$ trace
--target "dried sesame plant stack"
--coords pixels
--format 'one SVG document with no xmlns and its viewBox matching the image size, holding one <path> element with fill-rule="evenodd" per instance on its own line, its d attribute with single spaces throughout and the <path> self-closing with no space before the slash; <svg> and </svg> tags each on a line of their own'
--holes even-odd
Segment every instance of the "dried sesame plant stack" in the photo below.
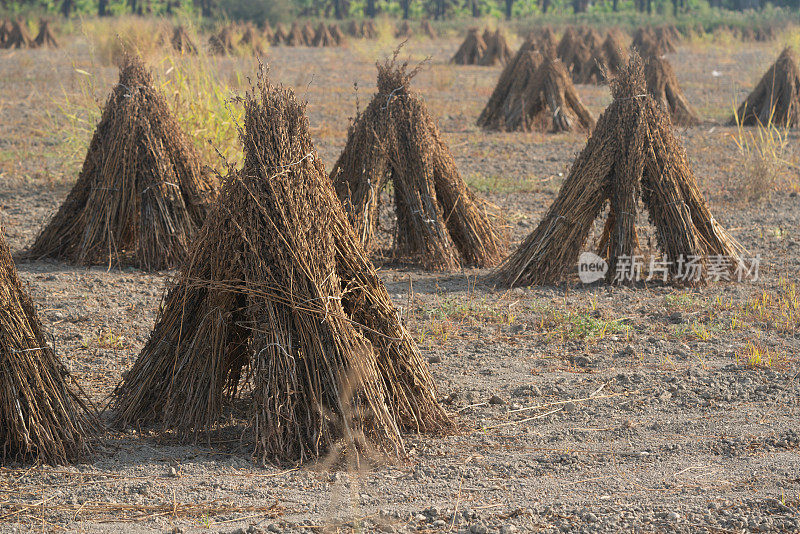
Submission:
<svg viewBox="0 0 800 534">
<path fill-rule="evenodd" d="M 668 115 L 646 91 L 642 60 L 635 52 L 630 61 L 611 82 L 613 101 L 601 116 L 591 137 L 573 165 L 556 199 L 539 225 L 522 244 L 493 274 L 494 282 L 503 287 L 557 283 L 577 270 L 578 257 L 587 240 L 594 222 L 608 201 L 610 210 L 597 252 L 609 262 L 607 281 L 614 281 L 618 258 L 633 256 L 637 243 L 636 227 L 639 199 L 643 201 L 655 230 L 658 247 L 673 263 L 670 269 L 671 281 L 676 282 L 677 259 L 697 256 L 704 261 L 712 255 L 727 256 L 735 266 L 744 250 L 713 218 L 699 190 L 683 149 L 674 135 Z"/>
<path fill-rule="evenodd" d="M 493 103 L 494 107 L 480 117 L 485 128 L 490 129 L 512 131 L 528 131 L 557 132 L 578 130 L 588 132 L 594 127 L 594 119 L 580 99 L 567 70 L 559 59 L 550 57 L 543 60 L 531 76 L 526 76 L 526 84 L 512 84 L 506 100 Z M 532 65 L 537 60 L 532 56 L 528 63 Z"/>
<path fill-rule="evenodd" d="M 479 64 L 484 66 L 505 65 L 511 60 L 513 54 L 502 31 L 499 28 L 490 34 L 489 38 L 484 40 L 486 44 L 487 48 L 483 55 L 479 60 Z"/>
<path fill-rule="evenodd" d="M 504 128 L 506 112 L 516 105 L 518 97 L 529 83 L 537 69 L 544 61 L 542 55 L 534 50 L 535 45 L 533 41 L 526 40 L 501 73 L 491 96 L 476 122 L 478 126 L 491 130 L 500 130 Z"/>
<path fill-rule="evenodd" d="M 32 301 L 23 288 L 6 242 L 3 229 L 0 225 L 0 453 L 2 461 L 13 460 L 65 464 L 82 458 L 89 450 L 89 441 L 99 428 L 95 410 L 48 344 Z"/>
<path fill-rule="evenodd" d="M 35 45 L 34 40 L 28 32 L 25 22 L 19 19 L 11 22 L 9 27 L 6 30 L 5 40 L 2 45 L 3 48 L 10 49 L 16 49 L 29 48 Z"/>
<path fill-rule="evenodd" d="M 487 50 L 487 45 L 483 38 L 480 34 L 478 28 L 469 28 L 467 36 L 451 60 L 451 63 L 462 65 L 478 65 Z"/>
<path fill-rule="evenodd" d="M 182 26 L 175 26 L 170 41 L 172 48 L 179 53 L 190 54 L 197 54 L 197 48 L 187 30 Z"/>
<path fill-rule="evenodd" d="M 420 26 L 420 30 L 422 34 L 432 39 L 437 38 L 437 34 L 435 30 L 429 20 L 426 19 L 421 21 Z"/>
<path fill-rule="evenodd" d="M 673 125 L 686 126 L 695 126 L 701 122 L 696 112 L 689 104 L 679 84 L 670 63 L 664 58 L 657 56 L 652 56 L 646 61 L 645 72 L 647 90 L 664 109 L 668 111 Z"/>
<path fill-rule="evenodd" d="M 506 245 L 505 237 L 496 224 L 501 222 L 494 207 L 476 197 L 460 177 L 453 158 L 420 96 L 410 90 L 410 81 L 419 69 L 408 72 L 407 64 L 397 65 L 397 51 L 393 58 L 378 66 L 378 91 L 365 111 L 357 116 L 349 131 L 347 144 L 330 174 L 338 195 L 362 244 L 369 250 L 373 247 L 381 192 L 390 180 L 393 184 L 397 223 L 393 255 L 416 262 L 431 270 L 449 270 L 464 266 L 492 266 L 502 259 Z"/>
<path fill-rule="evenodd" d="M 738 109 L 735 116 L 729 121 L 731 125 L 738 123 L 749 126 L 760 124 L 764 125 L 771 124 L 780 126 L 793 127 L 800 125 L 800 69 L 798 69 L 798 58 L 793 49 L 786 47 L 775 62 L 764 75 L 756 87 Z"/>
<path fill-rule="evenodd" d="M 310 139 L 304 105 L 298 103 L 292 91 L 270 85 L 262 71 L 256 87 L 246 94 L 244 127 L 240 134 L 245 154 L 243 169 L 227 177 L 214 209 L 180 273 L 172 281 L 150 338 L 133 366 L 115 392 L 113 405 L 118 425 L 154 423 L 190 439 L 216 427 L 226 403 L 247 391 L 255 453 L 262 461 L 298 463 L 345 449 L 358 453 L 378 451 L 393 459 L 403 454 L 402 432 L 436 432 L 450 428 L 451 422 L 436 401 L 434 382 L 418 349 L 402 325 L 385 288 L 351 228 Z"/>
<path fill-rule="evenodd" d="M 64 203 L 39 235 L 26 254 L 30 258 L 53 258 L 80 265 L 105 264 L 112 266 L 131 265 L 147 270 L 158 270 L 175 267 L 185 259 L 188 247 L 206 217 L 208 202 L 214 187 L 202 173 L 193 147 L 172 115 L 162 94 L 154 88 L 151 75 L 138 57 L 126 57 L 121 68 L 119 80 L 107 102 L 90 144 L 80 175 Z"/>
<path fill-rule="evenodd" d="M 43 47 L 58 48 L 59 45 L 50 27 L 49 21 L 45 19 L 41 19 L 40 22 L 39 31 L 36 37 L 33 41 L 33 46 L 38 47 Z"/>
</svg>

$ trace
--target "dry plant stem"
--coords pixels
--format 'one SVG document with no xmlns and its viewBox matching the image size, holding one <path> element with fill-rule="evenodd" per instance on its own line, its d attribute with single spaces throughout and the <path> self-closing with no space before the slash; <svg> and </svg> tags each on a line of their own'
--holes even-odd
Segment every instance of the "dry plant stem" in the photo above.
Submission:
<svg viewBox="0 0 800 534">
<path fill-rule="evenodd" d="M 587 239 L 591 227 L 608 200 L 611 214 L 600 241 L 600 252 L 609 262 L 608 281 L 614 281 L 618 259 L 623 256 L 632 256 L 637 242 L 635 223 L 640 199 L 644 202 L 656 231 L 658 245 L 672 263 L 670 269 L 671 281 L 677 281 L 678 258 L 699 257 L 703 263 L 712 255 L 727 256 L 732 263 L 731 270 L 745 251 L 712 217 L 700 192 L 682 148 L 675 137 L 668 116 L 645 90 L 643 63 L 636 53 L 612 82 L 613 101 L 602 115 L 586 146 L 576 160 L 555 201 L 539 225 L 522 244 L 491 276 L 498 285 L 506 287 L 560 282 L 577 264 L 578 256 Z M 679 283 L 705 283 L 704 279 Z"/>
<path fill-rule="evenodd" d="M 154 422 L 189 439 L 214 427 L 226 402 L 243 391 L 243 377 L 251 377 L 250 419 L 256 444 L 256 456 L 265 461 L 304 462 L 344 448 L 359 455 L 376 451 L 395 459 L 404 452 L 400 431 L 441 431 L 452 425 L 437 403 L 433 381 L 417 349 L 400 322 L 387 293 L 350 226 L 313 147 L 304 110 L 291 91 L 269 85 L 263 73 L 245 99 L 245 122 L 241 137 L 245 153 L 244 169 L 228 177 L 212 214 L 183 269 L 172 282 L 149 341 L 115 394 L 116 422 L 125 425 Z"/>
</svg>

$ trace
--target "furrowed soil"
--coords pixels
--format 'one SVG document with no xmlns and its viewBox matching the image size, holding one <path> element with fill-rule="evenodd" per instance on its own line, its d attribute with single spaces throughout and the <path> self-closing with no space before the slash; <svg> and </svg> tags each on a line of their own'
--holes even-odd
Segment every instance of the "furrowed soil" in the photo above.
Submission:
<svg viewBox="0 0 800 534">
<path fill-rule="evenodd" d="M 706 121 L 699 127 L 678 130 L 713 214 L 761 263 L 758 281 L 714 283 L 699 289 L 679 289 L 652 282 L 624 288 L 580 284 L 576 276 L 564 285 L 497 291 L 483 283 L 487 270 L 433 274 L 376 259 L 388 289 L 430 364 L 441 400 L 461 428 L 451 436 L 406 436 L 407 456 L 402 463 L 358 470 L 256 465 L 251 459 L 252 444 L 240 413 L 234 411 L 221 430 L 194 446 L 148 430 L 107 431 L 86 463 L 69 466 L 4 466 L 0 471 L 0 531 L 96 532 L 272 532 L 376 530 L 387 532 L 799 532 L 800 506 L 800 297 L 795 286 L 800 274 L 800 198 L 793 186 L 783 186 L 762 204 L 742 202 L 743 161 L 735 145 L 736 129 L 721 125 L 780 52 L 781 42 L 721 46 L 688 43 L 668 57 L 688 98 Z M 22 252 L 65 197 L 75 179 L 88 139 L 71 139 L 52 125 L 67 95 L 77 95 L 82 84 L 91 83 L 101 103 L 116 80 L 116 68 L 96 63 L 85 39 L 64 37 L 62 50 L 0 51 L 0 212 L 13 253 Z M 435 117 L 467 183 L 503 208 L 516 246 L 534 228 L 553 199 L 585 137 L 575 134 L 484 133 L 474 124 L 496 81 L 501 67 L 457 67 L 446 64 L 460 41 L 412 39 L 402 52 L 416 61 L 432 57 L 414 82 Z M 50 261 L 17 263 L 57 352 L 94 401 L 102 407 L 148 337 L 168 274 L 80 267 Z M 267 54 L 272 79 L 293 87 L 306 100 L 314 141 L 329 170 L 344 145 L 349 117 L 369 102 L 375 83 L 375 61 L 389 54 L 395 42 L 352 41 L 343 49 L 273 48 Z M 226 58 L 215 61 L 222 77 L 252 76 L 257 66 L 252 58 Z M 577 86 L 585 103 L 597 117 L 611 99 L 607 87 Z M 797 184 L 798 131 L 789 131 L 784 180 Z M 653 247 L 646 213 L 642 213 L 640 240 L 647 255 Z M 383 220 L 392 223 L 387 205 Z"/>
</svg>

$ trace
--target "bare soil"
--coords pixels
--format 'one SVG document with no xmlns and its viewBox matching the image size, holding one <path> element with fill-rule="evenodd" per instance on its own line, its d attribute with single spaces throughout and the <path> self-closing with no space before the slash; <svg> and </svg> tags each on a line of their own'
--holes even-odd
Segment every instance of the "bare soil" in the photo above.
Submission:
<svg viewBox="0 0 800 534">
<path fill-rule="evenodd" d="M 232 532 L 341 530 L 511 532 L 800 532 L 800 365 L 800 296 L 792 289 L 800 277 L 800 198 L 792 187 L 784 187 L 761 205 L 743 205 L 737 192 L 743 166 L 733 139 L 735 129 L 720 125 L 779 53 L 781 42 L 729 46 L 685 45 L 669 58 L 688 98 L 707 122 L 679 132 L 714 215 L 752 254 L 761 256 L 761 278 L 756 282 L 718 283 L 699 289 L 678 289 L 653 283 L 627 288 L 581 285 L 576 279 L 559 286 L 496 291 L 483 282 L 486 270 L 431 275 L 407 266 L 382 265 L 382 276 L 431 365 L 442 401 L 462 427 L 454 436 L 406 436 L 406 461 L 362 471 L 254 465 L 247 433 L 235 411 L 225 428 L 198 445 L 183 445 L 145 429 L 106 433 L 88 462 L 74 466 L 0 467 L 0 531 L 139 532 Z M 533 229 L 553 199 L 585 136 L 483 132 L 474 125 L 501 68 L 448 66 L 459 39 L 412 39 L 404 51 L 414 59 L 432 58 L 415 83 L 437 120 L 467 182 L 504 209 L 516 245 Z M 85 41 L 73 37 L 62 50 L 0 51 L 0 211 L 13 252 L 21 252 L 67 195 L 81 162 L 64 159 L 65 137 L 50 127 L 47 116 L 89 73 L 102 98 L 116 76 L 115 68 L 96 64 Z M 102 406 L 146 340 L 169 273 L 83 268 L 43 260 L 18 264 L 60 357 L 98 405 Z M 355 111 L 354 80 L 362 109 L 374 88 L 375 62 L 395 45 L 357 42 L 340 49 L 277 48 L 267 53 L 273 79 L 294 87 L 309 101 L 308 114 L 317 146 L 329 169 L 345 143 L 347 120 Z M 606 87 L 577 86 L 586 105 L 597 116 L 611 99 Z M 253 74 L 253 59 L 221 59 L 222 72 Z M 790 162 L 797 164 L 798 131 L 789 132 Z M 798 183 L 797 167 L 786 167 L 787 177 Z"/>
</svg>

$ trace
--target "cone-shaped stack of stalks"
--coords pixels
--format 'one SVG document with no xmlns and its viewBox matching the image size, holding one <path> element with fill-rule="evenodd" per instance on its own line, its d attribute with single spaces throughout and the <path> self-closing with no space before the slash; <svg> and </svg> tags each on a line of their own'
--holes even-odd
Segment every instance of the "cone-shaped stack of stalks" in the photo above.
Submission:
<svg viewBox="0 0 800 534">
<path fill-rule="evenodd" d="M 685 126 L 694 126 L 700 124 L 699 116 L 690 105 L 679 84 L 676 76 L 671 66 L 667 60 L 658 56 L 652 56 L 646 60 L 645 73 L 647 90 L 662 107 L 667 110 L 674 125 Z"/>
<path fill-rule="evenodd" d="M 633 257 L 637 243 L 636 224 L 640 197 L 649 213 L 650 221 L 655 226 L 657 245 L 670 261 L 669 280 L 679 284 L 700 284 L 707 281 L 707 263 L 713 255 L 727 258 L 733 271 L 745 251 L 712 216 L 701 194 L 682 148 L 673 133 L 669 117 L 646 91 L 642 59 L 635 52 L 630 61 L 611 82 L 613 101 L 600 118 L 592 135 L 573 165 L 556 199 L 538 226 L 521 245 L 493 274 L 494 282 L 503 287 L 558 283 L 577 268 L 578 257 L 597 218 L 606 204 L 610 202 L 610 210 L 597 252 L 608 261 L 607 282 L 616 281 L 618 259 Z M 702 268 L 700 277 L 686 279 L 681 272 L 680 258 L 696 258 Z"/>
<path fill-rule="evenodd" d="M 4 230 L 0 225 L 0 452 L 2 461 L 11 460 L 64 464 L 80 459 L 89 451 L 90 441 L 99 428 L 95 410 L 48 344 L 32 301 L 23 288 L 6 242 Z"/>
<path fill-rule="evenodd" d="M 338 195 L 362 243 L 370 251 L 374 246 L 381 191 L 390 180 L 393 185 L 397 223 L 392 254 L 397 258 L 407 259 L 431 270 L 449 270 L 464 266 L 491 266 L 501 259 L 506 246 L 505 236 L 499 227 L 501 222 L 494 207 L 476 197 L 460 177 L 453 158 L 421 98 L 410 90 L 410 82 L 416 71 L 408 72 L 406 64 L 398 65 L 395 58 L 378 65 L 378 91 L 365 111 L 357 116 L 349 132 L 347 143 L 331 174 Z"/>
<path fill-rule="evenodd" d="M 787 47 L 782 52 L 776 61 L 768 70 L 755 88 L 737 110 L 735 116 L 730 119 L 729 124 L 756 125 L 772 125 L 794 127 L 800 125 L 800 73 L 797 55 L 792 49 Z"/>
<path fill-rule="evenodd" d="M 170 285 L 150 339 L 115 394 L 114 409 L 118 425 L 158 424 L 189 439 L 217 425 L 228 402 L 246 390 L 256 456 L 265 461 L 298 463 L 345 451 L 367 455 L 376 451 L 395 459 L 403 454 L 402 432 L 436 432 L 449 429 L 452 424 L 437 402 L 433 380 L 415 344 L 402 325 L 385 288 L 348 223 L 309 136 L 305 110 L 291 91 L 270 85 L 262 71 L 256 87 L 246 94 L 244 127 L 240 134 L 245 154 L 244 167 L 227 178 L 214 209 L 186 264 Z"/>
<path fill-rule="evenodd" d="M 478 28 L 470 28 L 465 39 L 451 60 L 452 63 L 460 65 L 478 65 L 487 50 L 487 45 L 483 38 L 480 34 Z"/>
<path fill-rule="evenodd" d="M 59 210 L 41 232 L 27 253 L 28 257 L 37 259 L 49 257 L 80 265 L 103 264 L 114 266 L 131 265 L 147 270 L 159 270 L 178 266 L 185 258 L 189 246 L 206 217 L 209 200 L 214 191 L 212 182 L 201 172 L 197 154 L 172 115 L 162 94 L 154 88 L 152 77 L 138 57 L 125 56 L 118 81 L 108 100 L 91 142 L 78 180 Z"/>
</svg>

